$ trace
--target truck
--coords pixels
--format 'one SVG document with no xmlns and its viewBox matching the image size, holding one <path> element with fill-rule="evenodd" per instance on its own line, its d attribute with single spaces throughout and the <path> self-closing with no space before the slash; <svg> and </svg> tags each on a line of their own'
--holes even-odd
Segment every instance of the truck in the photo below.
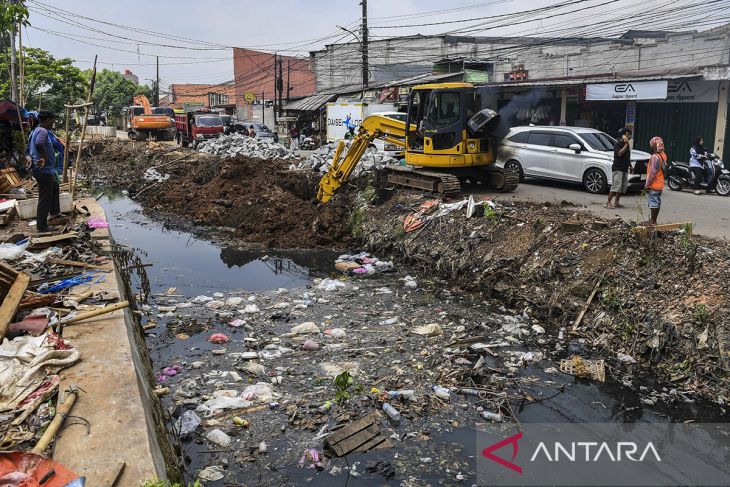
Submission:
<svg viewBox="0 0 730 487">
<path fill-rule="evenodd" d="M 133 140 L 145 140 L 150 138 L 154 138 L 160 140 L 173 140 L 175 132 L 175 120 L 169 114 L 161 113 L 154 113 L 147 98 L 143 94 L 133 98 L 133 106 L 129 107 L 125 110 L 123 127 L 127 130 L 128 137 Z"/>
<path fill-rule="evenodd" d="M 396 110 L 393 104 L 376 104 L 341 102 L 331 102 L 327 104 L 326 127 L 327 141 L 332 142 L 343 139 L 351 127 L 357 133 L 363 120 L 367 118 L 368 116 L 378 112 L 392 112 Z"/>
<path fill-rule="evenodd" d="M 186 112 L 175 115 L 176 142 L 183 147 L 190 145 L 196 149 L 200 142 L 221 136 L 224 132 L 224 123 L 219 115 L 208 111 L 197 110 L 192 112 Z"/>
</svg>

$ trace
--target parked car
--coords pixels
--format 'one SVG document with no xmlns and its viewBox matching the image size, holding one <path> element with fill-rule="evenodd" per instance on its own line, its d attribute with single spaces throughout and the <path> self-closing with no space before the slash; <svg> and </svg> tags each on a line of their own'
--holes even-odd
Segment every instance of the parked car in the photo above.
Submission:
<svg viewBox="0 0 730 487">
<path fill-rule="evenodd" d="M 242 121 L 233 123 L 233 132 L 246 133 L 252 124 L 256 133 L 256 138 L 270 140 L 274 142 L 278 142 L 279 138 L 277 133 L 270 130 L 267 126 L 262 124 L 258 122 Z"/>
<path fill-rule="evenodd" d="M 497 165 L 516 171 L 520 176 L 520 180 L 529 177 L 581 183 L 588 193 L 607 193 L 611 184 L 612 177 L 613 150 L 616 139 L 602 132 L 591 128 L 557 126 L 525 126 L 512 128 L 501 142 L 497 152 Z M 628 178 L 628 190 L 643 190 L 647 165 L 651 155 L 643 151 L 631 150 L 631 165 Z"/>
<path fill-rule="evenodd" d="M 403 147 L 397 145 L 379 138 L 378 138 L 373 140 L 372 144 L 378 151 L 383 152 L 391 157 L 398 158 L 403 157 L 404 153 Z M 401 121 L 405 123 L 407 118 L 407 114 L 400 112 L 392 112 L 379 112 L 371 114 L 383 116 Z"/>
<path fill-rule="evenodd" d="M 225 134 L 229 134 L 233 132 L 233 127 L 234 121 L 233 116 L 229 115 L 221 114 L 223 115 L 220 115 L 222 122 L 223 120 L 224 128 L 224 132 Z"/>
</svg>

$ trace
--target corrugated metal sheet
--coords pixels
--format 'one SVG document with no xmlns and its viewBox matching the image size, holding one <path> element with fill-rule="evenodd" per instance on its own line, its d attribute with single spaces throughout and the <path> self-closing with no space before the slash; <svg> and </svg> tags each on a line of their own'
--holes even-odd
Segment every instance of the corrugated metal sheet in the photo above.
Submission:
<svg viewBox="0 0 730 487">
<path fill-rule="evenodd" d="M 299 111 L 315 111 L 334 99 L 339 95 L 335 93 L 326 93 L 322 94 L 315 94 L 288 104 L 283 107 L 284 110 Z"/>
<path fill-rule="evenodd" d="M 715 133 L 717 110 L 717 103 L 638 103 L 635 130 L 635 149 L 649 151 L 649 140 L 656 135 L 663 138 L 665 142 L 665 150 L 669 159 L 687 162 L 689 158 L 689 150 L 697 136 L 705 137 L 706 147 L 711 148 Z"/>
<path fill-rule="evenodd" d="M 490 87 L 532 87 L 539 86 L 564 87 L 575 86 L 585 84 L 612 83 L 630 81 L 646 81 L 661 80 L 690 79 L 701 78 L 701 75 L 694 74 L 690 75 L 661 75 L 645 77 L 624 77 L 608 78 L 604 77 L 600 78 L 570 79 L 535 81 L 525 81 L 499 82 L 489 83 L 484 86 Z"/>
</svg>

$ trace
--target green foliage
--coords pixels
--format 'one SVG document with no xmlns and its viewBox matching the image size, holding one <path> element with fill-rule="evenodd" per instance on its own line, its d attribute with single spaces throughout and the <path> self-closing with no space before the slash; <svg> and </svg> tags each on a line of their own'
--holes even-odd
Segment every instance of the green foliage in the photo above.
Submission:
<svg viewBox="0 0 730 487">
<path fill-rule="evenodd" d="M 696 321 L 700 323 L 705 323 L 709 321 L 710 315 L 709 308 L 704 304 L 698 304 L 694 306 L 693 316 Z"/>
<path fill-rule="evenodd" d="M 363 225 L 365 217 L 365 210 L 364 206 L 358 206 L 351 211 L 348 220 L 348 225 L 350 229 L 352 236 L 357 239 L 361 238 L 363 235 Z"/>
<path fill-rule="evenodd" d="M 0 32 L 5 32 L 10 31 L 13 26 L 18 24 L 29 25 L 28 21 L 29 13 L 27 8 L 21 3 L 13 3 L 6 0 L 2 0 L 0 3 Z"/>
<path fill-rule="evenodd" d="M 121 114 L 123 108 L 132 105 L 134 96 L 139 95 L 144 95 L 151 101 L 152 95 L 152 91 L 148 86 L 142 85 L 138 85 L 127 79 L 119 72 L 104 69 L 97 72 L 94 93 L 92 97 L 93 107 L 93 112 L 100 113 L 106 110 L 111 117 L 115 117 Z M 84 73 L 88 83 L 90 79 L 92 71 L 87 69 Z"/>
<path fill-rule="evenodd" d="M 345 402 L 350 399 L 350 394 L 349 390 L 351 386 L 352 387 L 354 380 L 352 376 L 348 371 L 345 371 L 340 374 L 334 378 L 333 383 L 337 391 L 335 396 L 335 400 L 339 405 Z"/>
<path fill-rule="evenodd" d="M 627 320 L 622 320 L 619 326 L 621 331 L 621 336 L 624 341 L 628 341 L 634 337 L 636 332 L 636 328 L 635 324 Z"/>
<path fill-rule="evenodd" d="M 602 297 L 602 301 L 609 309 L 620 310 L 623 306 L 623 302 L 620 295 L 616 290 L 610 288 L 603 292 Z"/>
<path fill-rule="evenodd" d="M 24 69 L 23 90 L 25 101 L 25 107 L 30 110 L 36 110 L 40 107 L 60 113 L 64 110 L 63 105 L 69 101 L 75 103 L 82 100 L 87 87 L 81 70 L 72 64 L 73 60 L 69 58 L 56 59 L 48 52 L 42 49 L 34 48 L 23 48 Z M 0 96 L 10 98 L 9 55 L 2 55 L 0 59 Z"/>
</svg>

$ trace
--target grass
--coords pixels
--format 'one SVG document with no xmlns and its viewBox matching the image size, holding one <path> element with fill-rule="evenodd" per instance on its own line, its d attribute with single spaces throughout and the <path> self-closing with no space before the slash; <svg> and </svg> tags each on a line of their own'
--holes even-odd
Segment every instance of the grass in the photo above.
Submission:
<svg viewBox="0 0 730 487">
<path fill-rule="evenodd" d="M 621 310 L 623 306 L 623 302 L 620 296 L 620 294 L 613 289 L 610 288 L 603 292 L 602 297 L 602 301 L 608 308 L 616 310 Z"/>
<path fill-rule="evenodd" d="M 710 315 L 709 308 L 704 304 L 698 304 L 694 306 L 693 315 L 694 319 L 698 322 L 703 324 L 709 322 Z"/>
</svg>

